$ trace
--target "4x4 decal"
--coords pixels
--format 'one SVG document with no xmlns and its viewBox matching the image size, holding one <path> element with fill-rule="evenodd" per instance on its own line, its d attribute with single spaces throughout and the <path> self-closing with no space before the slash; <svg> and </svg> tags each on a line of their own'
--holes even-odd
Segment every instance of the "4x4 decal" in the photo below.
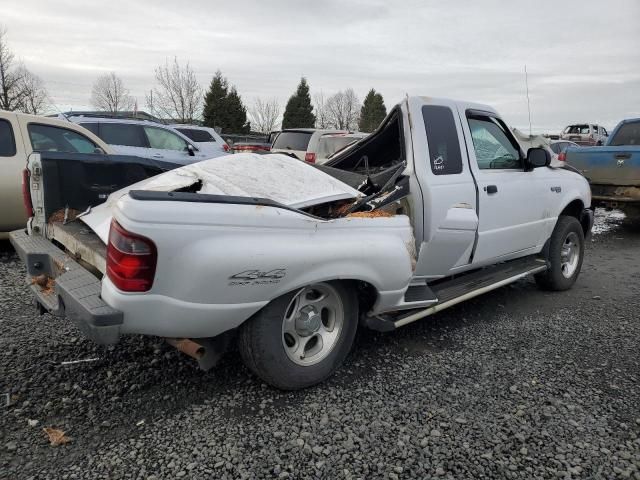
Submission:
<svg viewBox="0 0 640 480">
<path fill-rule="evenodd" d="M 273 284 L 279 283 L 280 280 L 286 276 L 286 269 L 282 268 L 279 268 L 268 271 L 254 270 L 248 270 L 229 276 L 229 286 L 244 285 L 250 285 Z"/>
</svg>

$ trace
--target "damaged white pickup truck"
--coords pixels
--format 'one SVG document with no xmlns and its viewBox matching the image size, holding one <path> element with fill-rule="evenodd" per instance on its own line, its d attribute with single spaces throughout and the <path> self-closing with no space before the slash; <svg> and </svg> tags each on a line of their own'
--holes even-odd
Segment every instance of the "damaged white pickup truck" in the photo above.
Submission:
<svg viewBox="0 0 640 480">
<path fill-rule="evenodd" d="M 532 148 L 525 154 L 499 115 L 488 106 L 415 96 L 397 104 L 376 132 L 322 166 L 314 166 L 283 155 L 235 155 L 201 162 L 134 183 L 142 175 L 135 159 L 93 162 L 90 154 L 32 155 L 28 165 L 29 189 L 24 200 L 33 213 L 25 229 L 11 233 L 11 240 L 27 267 L 29 280 L 40 310 L 70 317 L 94 342 L 115 343 L 123 333 L 163 336 L 206 368 L 213 365 L 230 340 L 237 340 L 244 363 L 268 384 L 285 389 L 303 388 L 322 381 L 338 368 L 351 348 L 358 324 L 386 332 L 531 274 L 543 288 L 562 290 L 572 287 L 582 266 L 585 239 L 593 223 L 589 185 L 581 175 L 563 168 L 550 168 L 548 151 Z"/>
</svg>

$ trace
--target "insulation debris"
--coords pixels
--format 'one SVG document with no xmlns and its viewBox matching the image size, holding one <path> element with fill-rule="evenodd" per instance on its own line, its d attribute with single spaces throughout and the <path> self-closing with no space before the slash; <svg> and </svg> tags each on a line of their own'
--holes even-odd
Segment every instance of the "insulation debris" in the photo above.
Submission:
<svg viewBox="0 0 640 480">
<path fill-rule="evenodd" d="M 53 293 L 55 285 L 55 280 L 46 274 L 43 274 L 32 277 L 31 282 L 32 285 L 37 285 L 40 287 L 42 294 L 49 295 Z"/>
<path fill-rule="evenodd" d="M 46 427 L 42 429 L 47 435 L 51 446 L 57 446 L 66 444 L 71 442 L 71 438 L 65 435 L 65 432 L 61 430 L 53 428 Z"/>
<path fill-rule="evenodd" d="M 80 215 L 86 212 L 80 212 L 79 210 L 67 208 L 57 210 L 49 217 L 48 222 L 51 223 L 61 223 L 66 224 L 64 223 L 70 222 L 76 219 Z"/>
<path fill-rule="evenodd" d="M 391 217 L 395 216 L 394 214 L 383 210 L 376 210 L 372 211 L 353 212 L 347 215 L 347 218 L 376 218 Z"/>
</svg>

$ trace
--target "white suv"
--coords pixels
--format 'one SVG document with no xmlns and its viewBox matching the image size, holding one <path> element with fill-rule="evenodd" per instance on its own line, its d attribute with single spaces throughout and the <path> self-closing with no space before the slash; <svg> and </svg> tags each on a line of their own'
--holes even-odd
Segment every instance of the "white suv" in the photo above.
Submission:
<svg viewBox="0 0 640 480">
<path fill-rule="evenodd" d="M 185 165 L 201 161 L 213 157 L 202 151 L 188 137 L 168 126 L 151 121 L 115 118 L 111 118 L 88 116 L 72 116 L 68 119 L 86 128 L 112 147 L 117 153 L 155 159 Z"/>
<path fill-rule="evenodd" d="M 219 134 L 213 128 L 189 124 L 172 124 L 170 126 L 190 139 L 203 153 L 207 153 L 209 158 L 214 158 L 231 153 L 229 146 Z"/>
<path fill-rule="evenodd" d="M 560 136 L 560 140 L 565 140 L 574 142 L 580 145 L 596 146 L 604 145 L 608 137 L 608 132 L 601 126 L 594 124 L 574 124 L 566 127 Z"/>
</svg>

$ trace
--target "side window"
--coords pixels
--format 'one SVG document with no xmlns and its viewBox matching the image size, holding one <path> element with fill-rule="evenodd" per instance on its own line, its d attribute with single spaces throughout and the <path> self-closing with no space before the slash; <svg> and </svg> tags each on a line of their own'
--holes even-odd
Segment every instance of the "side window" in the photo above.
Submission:
<svg viewBox="0 0 640 480">
<path fill-rule="evenodd" d="M 12 127 L 10 123 L 6 120 L 0 118 L 0 157 L 12 157 L 16 155 L 16 145 Z"/>
<path fill-rule="evenodd" d="M 453 114 L 450 108 L 443 106 L 426 105 L 422 107 L 422 112 L 429 149 L 429 159 L 432 171 L 434 175 L 441 175 L 458 174 L 462 172 L 462 159 L 455 121 Z"/>
<path fill-rule="evenodd" d="M 147 136 L 149 142 L 150 148 L 178 151 L 186 151 L 187 147 L 187 142 L 183 139 L 171 131 L 155 127 L 143 126 L 144 130 Z"/>
<path fill-rule="evenodd" d="M 83 135 L 79 133 L 65 128 L 39 124 L 31 123 L 27 127 L 33 151 L 49 151 L 79 153 L 93 153 L 98 146 L 92 141 Z"/>
<path fill-rule="evenodd" d="M 473 117 L 468 120 L 477 161 L 480 169 L 523 169 L 523 164 L 519 150 L 512 143 L 500 124 L 490 117 Z"/>
<path fill-rule="evenodd" d="M 142 128 L 138 125 L 133 124 L 104 122 L 99 126 L 100 138 L 109 144 L 116 145 L 147 148 L 148 146 Z"/>
</svg>

